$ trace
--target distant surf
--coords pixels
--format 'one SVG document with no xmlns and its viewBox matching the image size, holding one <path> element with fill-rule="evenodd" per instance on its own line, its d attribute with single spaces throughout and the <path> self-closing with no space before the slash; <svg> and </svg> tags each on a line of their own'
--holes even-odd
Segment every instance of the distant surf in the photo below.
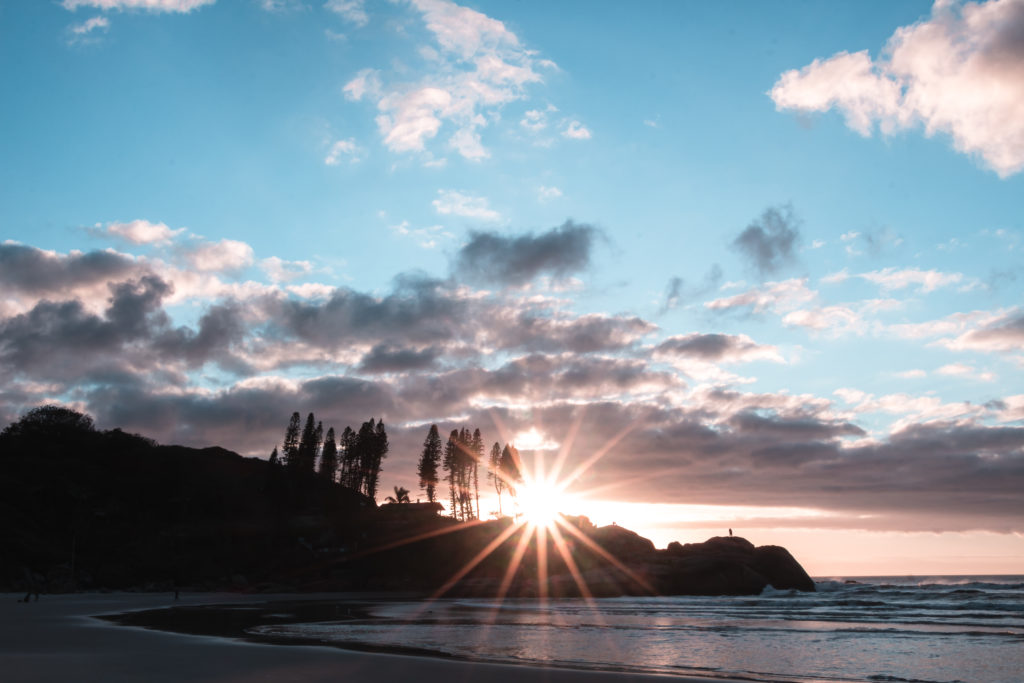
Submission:
<svg viewBox="0 0 1024 683">
<path fill-rule="evenodd" d="M 693 676 L 745 678 L 766 681 L 863 681 L 933 683 L 1020 683 L 1024 664 L 1024 576 L 951 576 L 942 577 L 866 577 L 818 579 L 818 593 L 768 590 L 756 597 L 630 597 L 597 599 L 521 600 L 444 599 L 431 602 L 384 602 L 370 606 L 357 618 L 252 625 L 245 630 L 250 637 L 281 642 L 318 642 L 359 649 L 395 649 L 482 661 Z"/>
</svg>

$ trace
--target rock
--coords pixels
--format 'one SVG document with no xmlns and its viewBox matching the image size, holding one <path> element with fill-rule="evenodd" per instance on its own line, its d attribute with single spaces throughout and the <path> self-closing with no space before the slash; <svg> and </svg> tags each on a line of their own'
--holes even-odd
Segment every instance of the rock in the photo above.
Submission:
<svg viewBox="0 0 1024 683">
<path fill-rule="evenodd" d="M 767 578 L 769 582 L 774 588 L 782 590 L 793 589 L 812 592 L 816 590 L 814 582 L 802 567 L 785 548 L 778 546 L 760 546 L 754 550 L 752 567 Z"/>
<path fill-rule="evenodd" d="M 639 556 L 644 556 L 656 552 L 653 542 L 632 531 L 616 525 L 609 525 L 592 530 L 589 535 L 595 542 L 619 560 L 626 561 L 634 560 Z"/>
</svg>

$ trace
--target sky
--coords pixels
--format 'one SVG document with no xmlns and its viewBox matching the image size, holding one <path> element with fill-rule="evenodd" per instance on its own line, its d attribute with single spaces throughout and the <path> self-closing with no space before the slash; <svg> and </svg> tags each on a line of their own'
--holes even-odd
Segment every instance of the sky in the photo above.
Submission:
<svg viewBox="0 0 1024 683">
<path fill-rule="evenodd" d="M 414 469 L 428 427 L 480 429 L 486 442 L 515 442 L 528 467 L 569 479 L 564 511 L 630 527 L 662 547 L 735 531 L 756 544 L 785 545 L 813 575 L 1024 573 L 1024 0 L 860 2 L 452 2 L 448 0 L 13 0 L 0 5 L 0 422 L 6 425 L 37 404 L 60 403 L 93 415 L 99 427 L 139 432 L 165 443 L 222 447 L 265 459 L 281 441 L 292 411 L 313 412 L 327 430 L 383 418 L 390 438 L 380 497 L 399 485 L 422 497 Z"/>
</svg>

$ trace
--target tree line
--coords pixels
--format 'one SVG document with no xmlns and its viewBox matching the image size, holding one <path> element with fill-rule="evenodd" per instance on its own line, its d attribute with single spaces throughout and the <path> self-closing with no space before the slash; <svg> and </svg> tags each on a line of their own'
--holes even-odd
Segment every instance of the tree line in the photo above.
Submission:
<svg viewBox="0 0 1024 683">
<path fill-rule="evenodd" d="M 495 442 L 487 453 L 479 427 L 471 431 L 467 428 L 452 430 L 444 444 L 435 423 L 429 428 L 417 466 L 420 486 L 430 503 L 438 502 L 442 470 L 447 488 L 451 517 L 464 521 L 480 519 L 480 468 L 486 467 L 486 476 L 498 496 L 498 515 L 502 515 L 502 496 L 505 492 L 515 497 L 515 487 L 521 480 L 519 451 L 512 445 Z M 313 413 L 308 414 L 304 426 L 299 412 L 294 412 L 289 420 L 280 454 L 276 446 L 270 456 L 271 467 L 281 467 L 294 474 L 315 474 L 376 500 L 382 463 L 390 449 L 384 421 L 367 420 L 356 431 L 346 426 L 339 437 L 332 426 L 324 434 L 322 422 L 317 421 Z M 394 502 L 409 502 L 407 490 L 395 488 Z"/>
<path fill-rule="evenodd" d="M 275 447 L 270 457 L 271 466 L 282 466 L 291 473 L 318 474 L 326 479 L 363 494 L 375 500 L 378 488 L 382 462 L 390 449 L 384 420 L 376 421 L 372 418 L 361 425 L 357 432 L 347 425 L 338 438 L 332 426 L 324 436 L 322 422 L 317 422 L 313 413 L 308 414 L 304 427 L 300 431 L 301 417 L 299 412 L 294 412 L 288 424 L 280 455 Z"/>
<path fill-rule="evenodd" d="M 485 460 L 485 445 L 479 429 L 475 429 L 471 434 L 468 428 L 452 430 L 443 448 L 437 424 L 431 426 L 425 439 L 417 469 L 420 487 L 425 491 L 429 502 L 437 502 L 437 488 L 440 482 L 438 470 L 439 465 L 443 468 L 448 486 L 451 516 L 463 521 L 481 518 L 479 503 L 479 470 L 482 463 L 487 465 L 487 477 L 492 483 L 498 496 L 499 517 L 502 513 L 501 506 L 502 493 L 507 491 L 515 496 L 515 484 L 521 481 L 519 452 L 509 443 L 502 448 L 496 441 L 491 448 L 489 458 Z"/>
</svg>

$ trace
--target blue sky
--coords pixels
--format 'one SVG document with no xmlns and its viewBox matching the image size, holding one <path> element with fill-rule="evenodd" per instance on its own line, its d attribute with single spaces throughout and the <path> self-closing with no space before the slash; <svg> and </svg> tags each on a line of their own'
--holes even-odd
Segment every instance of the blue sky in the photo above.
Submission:
<svg viewBox="0 0 1024 683">
<path fill-rule="evenodd" d="M 484 3 L 287 0 L 67 0 L 0 5 L 0 346 L 0 415 L 5 423 L 41 401 L 60 401 L 92 413 L 100 425 L 142 432 L 166 443 L 217 444 L 264 458 L 280 439 L 291 411 L 309 412 L 338 429 L 382 415 L 393 439 L 382 482 L 417 489 L 413 465 L 427 425 L 480 427 L 486 439 L 544 446 L 527 452 L 549 460 L 579 423 L 568 458 L 582 461 L 629 427 L 630 431 L 574 485 L 592 517 L 618 516 L 662 544 L 741 527 L 755 543 L 785 543 L 820 572 L 1019 571 L 1024 567 L 1024 382 L 1024 70 L 1024 2 L 1011 0 L 971 3 Z"/>
</svg>

